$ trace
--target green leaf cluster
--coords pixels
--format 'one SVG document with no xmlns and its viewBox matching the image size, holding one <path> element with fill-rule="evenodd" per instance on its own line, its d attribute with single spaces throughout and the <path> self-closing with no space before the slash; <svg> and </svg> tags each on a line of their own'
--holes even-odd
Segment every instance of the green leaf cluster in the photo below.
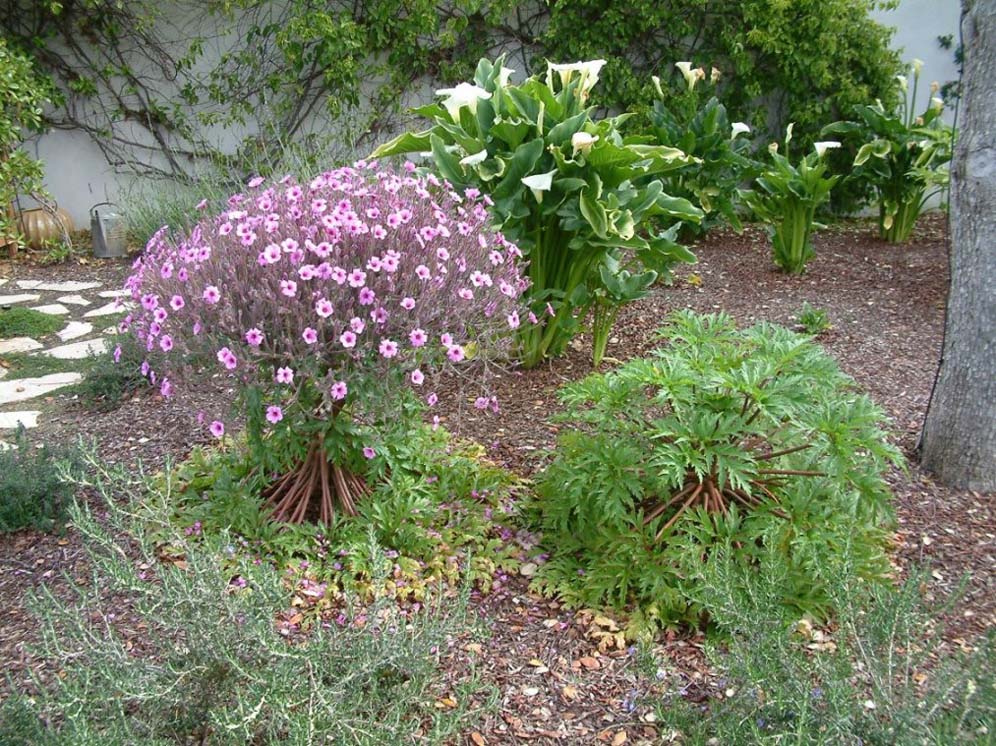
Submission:
<svg viewBox="0 0 996 746">
<path fill-rule="evenodd" d="M 828 201 L 832 188 L 841 178 L 837 175 L 828 175 L 829 167 L 824 153 L 818 149 L 802 157 L 795 166 L 789 158 L 789 144 L 792 138 L 793 128 L 790 124 L 785 139 L 785 155 L 778 154 L 777 142 L 768 148 L 771 160 L 756 179 L 755 189 L 742 191 L 740 196 L 756 218 L 768 224 L 770 228 L 774 261 L 784 272 L 801 275 L 808 260 L 814 256 L 811 239 L 817 209 Z"/>
<path fill-rule="evenodd" d="M 547 74 L 511 84 L 504 56 L 493 62 L 482 58 L 472 83 L 438 91 L 444 102 L 421 107 L 415 111 L 433 122 L 428 130 L 403 134 L 373 151 L 373 158 L 430 151 L 437 172 L 456 188 L 477 188 L 494 200 L 493 213 L 500 229 L 517 244 L 529 261 L 530 302 L 540 322 L 522 329 L 522 356 L 528 367 L 562 351 L 589 310 L 594 312 L 595 362 L 599 363 L 618 307 L 639 297 L 677 261 L 693 261 L 693 256 L 675 241 L 675 231 L 657 232 L 653 220 L 699 222 L 702 212 L 688 200 L 667 194 L 660 177 L 695 161 L 680 150 L 622 134 L 620 128 L 630 115 L 596 119 L 587 101 L 604 62 L 600 60 L 572 65 L 548 65 Z"/>
<path fill-rule="evenodd" d="M 935 95 L 921 114 L 917 115 L 913 109 L 920 81 L 920 62 L 912 65 L 912 88 L 908 76 L 897 76 L 896 87 L 902 97 L 898 105 L 889 109 L 881 100 L 855 107 L 854 112 L 859 120 L 836 122 L 824 128 L 823 133 L 838 136 L 858 148 L 852 168 L 845 180 L 869 185 L 874 188 L 878 200 L 880 237 L 892 243 L 903 243 L 908 241 L 917 220 L 929 199 L 946 188 L 949 182 L 948 164 L 952 156 L 955 134 L 952 127 L 943 121 L 944 101 Z M 932 84 L 932 93 L 937 93 L 936 84 Z"/>
<path fill-rule="evenodd" d="M 876 579 L 889 569 L 884 556 L 884 528 L 890 517 L 890 493 L 883 474 L 900 456 L 881 431 L 882 414 L 821 349 L 804 336 L 764 323 L 739 332 L 728 316 L 680 312 L 665 333 L 669 345 L 648 358 L 634 360 L 609 373 L 594 375 L 562 389 L 563 422 L 552 462 L 539 477 L 535 510 L 550 556 L 535 584 L 579 606 L 604 607 L 632 612 L 631 632 L 639 634 L 660 625 L 703 621 L 713 610 L 696 599 L 693 580 L 718 546 L 729 544 L 740 567 L 755 567 L 762 552 L 775 552 L 789 569 L 780 595 L 785 606 L 820 615 L 827 612 L 830 600 L 821 581 L 823 564 L 846 542 L 855 546 L 860 575 Z M 684 507 L 672 497 L 708 481 L 729 494 L 747 495 L 721 508 L 701 502 Z"/>
<path fill-rule="evenodd" d="M 656 143 L 676 148 L 694 157 L 695 161 L 663 178 L 667 191 L 676 196 L 684 197 L 701 206 L 704 214 L 700 224 L 687 224 L 690 230 L 702 233 L 724 221 L 738 231 L 742 228 L 737 211 L 739 200 L 739 188 L 755 176 L 759 166 L 751 155 L 752 146 L 750 138 L 742 136 L 750 130 L 743 122 L 734 130 L 725 105 L 714 94 L 702 104 L 703 90 L 712 87 L 714 93 L 721 77 L 717 69 L 716 81 L 706 79 L 703 69 L 701 79 L 688 79 L 685 90 L 676 95 L 662 87 L 659 79 L 654 79 L 657 95 L 650 113 L 650 131 Z"/>
</svg>

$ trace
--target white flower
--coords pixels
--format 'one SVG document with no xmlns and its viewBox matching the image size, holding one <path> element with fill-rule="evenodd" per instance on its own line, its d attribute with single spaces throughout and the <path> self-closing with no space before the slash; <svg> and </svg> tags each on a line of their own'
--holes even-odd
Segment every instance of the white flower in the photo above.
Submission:
<svg viewBox="0 0 996 746">
<path fill-rule="evenodd" d="M 739 134 L 743 134 L 748 133 L 751 131 L 749 126 L 743 122 L 736 122 L 732 124 L 731 131 L 732 129 L 731 139 L 735 139 Z"/>
<path fill-rule="evenodd" d="M 785 145 L 787 147 L 793 136 L 794 122 L 789 123 L 786 129 Z"/>
<path fill-rule="evenodd" d="M 459 161 L 460 165 L 469 166 L 477 165 L 485 160 L 488 154 L 486 149 L 483 149 L 477 153 L 466 156 Z"/>
<path fill-rule="evenodd" d="M 467 107 L 475 114 L 478 100 L 491 98 L 491 93 L 478 86 L 463 82 L 453 88 L 436 90 L 436 95 L 446 97 L 442 103 L 455 123 L 459 123 L 459 113 L 462 108 Z"/>
<path fill-rule="evenodd" d="M 943 110 L 944 106 L 944 102 L 941 98 L 937 97 L 931 97 L 931 104 L 934 109 L 939 112 Z"/>
<path fill-rule="evenodd" d="M 768 149 L 771 154 L 775 154 L 779 151 L 779 146 L 778 142 L 773 142 L 769 144 Z"/>
<path fill-rule="evenodd" d="M 913 71 L 914 71 L 914 75 L 919 76 L 923 66 L 923 61 L 915 58 L 912 63 Z"/>
<path fill-rule="evenodd" d="M 902 91 L 905 92 L 908 90 L 908 82 L 906 76 L 902 75 L 896 75 L 896 80 L 897 80 Z"/>
<path fill-rule="evenodd" d="M 506 87 L 508 84 L 510 75 L 516 71 L 513 69 L 502 66 L 500 69 L 498 79 L 498 83 L 499 87 Z"/>
<path fill-rule="evenodd" d="M 580 152 L 585 155 L 589 153 L 593 145 L 599 138 L 598 136 L 593 136 L 587 132 L 579 131 L 572 136 L 571 143 L 573 150 L 573 154 L 576 155 Z"/>
<path fill-rule="evenodd" d="M 558 73 L 562 87 L 566 87 L 573 77 L 574 72 L 580 73 L 579 93 L 582 98 L 587 97 L 588 92 L 597 84 L 601 68 L 606 64 L 606 60 L 600 59 L 583 62 L 579 62 L 568 64 L 562 64 L 548 63 L 547 82 L 552 91 L 553 73 Z"/>
<path fill-rule="evenodd" d="M 675 65 L 681 72 L 688 86 L 689 90 L 693 89 L 697 80 L 697 75 L 692 69 L 690 61 L 683 61 L 681 62 L 677 62 Z"/>
<path fill-rule="evenodd" d="M 659 76 L 652 76 L 652 82 L 659 97 L 664 98 L 664 94 L 661 86 L 661 82 Z"/>
<path fill-rule="evenodd" d="M 543 192 L 550 190 L 552 186 L 552 181 L 555 170 L 542 174 L 538 174 L 520 179 L 524 185 L 531 189 L 537 201 L 541 203 L 543 198 Z"/>
<path fill-rule="evenodd" d="M 711 72 L 710 81 L 713 85 L 717 83 L 721 77 L 721 72 L 717 67 L 712 67 Z"/>
<path fill-rule="evenodd" d="M 827 150 L 839 148 L 841 147 L 841 143 L 837 141 L 822 141 L 814 143 L 814 146 L 818 157 L 823 157 Z"/>
</svg>

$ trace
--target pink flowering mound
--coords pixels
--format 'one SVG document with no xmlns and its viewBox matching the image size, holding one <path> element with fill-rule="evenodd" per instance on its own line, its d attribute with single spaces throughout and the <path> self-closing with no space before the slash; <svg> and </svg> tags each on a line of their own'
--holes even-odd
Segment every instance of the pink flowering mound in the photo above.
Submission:
<svg viewBox="0 0 996 746">
<path fill-rule="evenodd" d="M 272 185 L 253 178 L 246 193 L 230 197 L 228 211 L 201 221 L 184 239 L 174 243 L 163 228 L 151 240 L 126 284 L 140 307 L 126 322 L 149 353 L 142 370 L 168 397 L 192 375 L 216 374 L 229 377 L 248 424 L 250 441 L 294 455 L 266 491 L 276 519 L 298 522 L 310 517 L 329 522 L 337 509 L 355 515 L 355 500 L 368 491 L 361 464 L 377 455 L 371 445 L 355 442 L 356 424 L 386 416 L 402 386 L 424 390 L 431 374 L 455 367 L 467 372 L 505 352 L 519 320 L 519 297 L 526 285 L 517 267 L 518 248 L 488 228 L 487 206 L 474 189 L 461 196 L 435 179 L 375 169 L 363 162 L 319 175 L 306 185 L 287 177 Z M 227 432 L 224 416 L 202 416 L 206 428 L 219 439 Z"/>
</svg>

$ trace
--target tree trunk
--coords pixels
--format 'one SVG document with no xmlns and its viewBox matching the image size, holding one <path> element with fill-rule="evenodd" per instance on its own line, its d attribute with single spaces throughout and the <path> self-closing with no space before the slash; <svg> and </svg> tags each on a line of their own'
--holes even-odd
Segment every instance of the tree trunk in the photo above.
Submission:
<svg viewBox="0 0 996 746">
<path fill-rule="evenodd" d="M 952 237 L 951 254 L 951 277 L 945 324 L 945 334 L 939 373 L 928 409 L 920 443 L 922 465 L 942 482 L 953 487 L 996 492 L 996 87 L 992 78 L 996 65 L 996 0 L 962 0 L 962 27 L 965 58 L 962 82 L 962 121 L 952 165 L 951 212 Z"/>
</svg>

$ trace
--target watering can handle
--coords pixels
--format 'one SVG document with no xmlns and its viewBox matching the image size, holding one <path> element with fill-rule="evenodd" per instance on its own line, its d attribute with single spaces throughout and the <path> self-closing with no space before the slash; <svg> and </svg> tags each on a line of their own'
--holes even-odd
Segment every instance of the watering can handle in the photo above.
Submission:
<svg viewBox="0 0 996 746">
<path fill-rule="evenodd" d="M 96 208 L 105 205 L 109 205 L 114 206 L 117 204 L 109 201 L 100 202 L 95 204 L 90 208 L 89 212 L 92 218 L 96 210 Z"/>
</svg>

